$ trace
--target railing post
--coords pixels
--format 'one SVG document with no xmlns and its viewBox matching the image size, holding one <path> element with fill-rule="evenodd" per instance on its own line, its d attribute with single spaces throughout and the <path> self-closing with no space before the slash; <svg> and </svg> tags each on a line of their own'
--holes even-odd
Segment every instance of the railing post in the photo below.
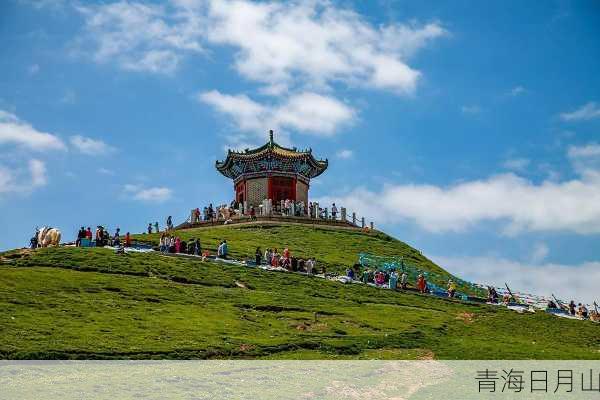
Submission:
<svg viewBox="0 0 600 400">
<path fill-rule="evenodd" d="M 356 214 L 354 211 L 352 214 L 352 224 L 356 226 Z"/>
<path fill-rule="evenodd" d="M 365 219 L 363 216 L 361 219 L 361 227 L 364 228 L 365 228 Z"/>
</svg>

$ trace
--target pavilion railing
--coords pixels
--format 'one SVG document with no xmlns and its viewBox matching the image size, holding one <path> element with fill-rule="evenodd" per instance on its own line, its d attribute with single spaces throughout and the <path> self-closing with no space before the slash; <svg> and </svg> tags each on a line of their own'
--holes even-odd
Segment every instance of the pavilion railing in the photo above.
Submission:
<svg viewBox="0 0 600 400">
<path fill-rule="evenodd" d="M 263 217 L 274 217 L 301 220 L 305 222 L 316 221 L 347 224 L 354 227 L 374 230 L 374 223 L 359 215 L 355 212 L 348 212 L 347 207 L 322 207 L 316 202 L 312 202 L 307 206 L 293 202 L 285 203 L 284 201 L 273 203 L 271 199 L 267 199 L 255 209 L 254 215 L 258 218 Z M 196 209 L 192 209 L 185 223 L 195 224 L 224 222 L 228 220 L 235 221 L 251 218 L 250 208 L 247 205 L 240 203 L 238 209 L 232 209 L 226 205 L 215 207 L 212 216 L 206 216 L 201 209 L 198 219 Z"/>
</svg>

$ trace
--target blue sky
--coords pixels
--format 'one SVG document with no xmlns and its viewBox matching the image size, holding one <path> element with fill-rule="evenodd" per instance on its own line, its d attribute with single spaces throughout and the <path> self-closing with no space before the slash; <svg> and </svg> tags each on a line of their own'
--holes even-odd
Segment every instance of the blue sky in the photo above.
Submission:
<svg viewBox="0 0 600 400">
<path fill-rule="evenodd" d="M 418 248 L 446 268 L 473 280 L 501 284 L 505 281 L 522 290 L 592 301 L 600 280 L 600 8 L 597 2 L 403 2 L 399 1 L 275 2 L 181 0 L 162 3 L 135 1 L 79 2 L 22 0 L 2 2 L 0 10 L 0 250 L 25 245 L 36 225 L 56 225 L 67 239 L 81 226 L 103 225 L 140 233 L 151 220 L 163 223 L 166 214 L 183 221 L 192 207 L 231 200 L 232 184 L 216 172 L 213 161 L 224 158 L 227 147 L 244 148 L 266 142 L 268 129 L 275 129 L 277 142 L 312 149 L 316 155 L 331 160 L 328 171 L 312 183 L 311 197 L 325 202 L 336 201 L 358 211 L 384 230 Z"/>
</svg>

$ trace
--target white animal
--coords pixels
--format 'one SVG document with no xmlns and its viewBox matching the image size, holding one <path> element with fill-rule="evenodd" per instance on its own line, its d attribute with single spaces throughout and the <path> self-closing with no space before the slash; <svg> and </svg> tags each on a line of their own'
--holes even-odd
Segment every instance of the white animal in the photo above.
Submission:
<svg viewBox="0 0 600 400">
<path fill-rule="evenodd" d="M 56 246 L 60 245 L 61 233 L 59 229 L 48 227 L 42 227 L 38 232 L 38 247 L 43 247 Z"/>
</svg>

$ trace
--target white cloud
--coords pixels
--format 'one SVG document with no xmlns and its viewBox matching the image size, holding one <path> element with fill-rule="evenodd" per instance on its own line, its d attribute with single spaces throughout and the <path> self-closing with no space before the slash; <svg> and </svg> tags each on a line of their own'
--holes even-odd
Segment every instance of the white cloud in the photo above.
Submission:
<svg viewBox="0 0 600 400">
<path fill-rule="evenodd" d="M 574 163 L 576 171 L 581 174 L 578 178 L 559 182 L 547 180 L 537 184 L 511 173 L 495 175 L 485 179 L 463 182 L 445 187 L 424 184 L 388 185 L 378 192 L 360 188 L 341 196 L 331 196 L 319 199 L 327 203 L 334 201 L 378 221 L 389 223 L 407 220 L 412 220 L 424 229 L 431 232 L 463 231 L 485 221 L 495 221 L 505 223 L 505 234 L 514 234 L 524 231 L 567 231 L 583 234 L 600 234 L 600 169 L 587 169 L 580 171 Z M 569 149 L 569 154 L 596 153 L 594 147 L 586 150 L 582 147 Z"/>
<path fill-rule="evenodd" d="M 26 172 L 19 168 L 10 168 L 0 165 L 0 194 L 15 193 L 28 193 L 36 188 L 44 186 L 47 184 L 46 168 L 45 163 L 37 159 L 32 159 L 28 161 L 28 166 L 27 171 L 30 175 L 28 179 Z"/>
<path fill-rule="evenodd" d="M 90 47 L 94 59 L 101 63 L 114 61 L 124 69 L 172 74 L 186 56 L 203 51 L 203 47 L 230 46 L 235 52 L 235 69 L 243 77 L 265 85 L 263 93 L 278 94 L 295 87 L 295 91 L 309 91 L 330 86 L 333 82 L 344 82 L 349 85 L 388 90 L 400 94 L 414 94 L 421 73 L 407 64 L 409 58 L 432 41 L 448 33 L 437 21 L 419 25 L 415 23 L 374 26 L 354 11 L 338 7 L 328 2 L 253 2 L 245 0 L 209 0 L 197 3 L 178 1 L 165 5 L 154 5 L 122 1 L 102 5 L 76 7 L 85 18 L 85 32 L 80 48 Z"/>
<path fill-rule="evenodd" d="M 533 294 L 547 296 L 554 294 L 560 299 L 567 301 L 573 300 L 591 303 L 598 298 L 598 282 L 600 282 L 600 262 L 595 261 L 572 265 L 549 263 L 539 265 L 519 262 L 502 258 L 485 256 L 477 257 L 456 257 L 430 256 L 432 260 L 450 272 L 469 281 L 503 287 L 506 282 L 512 290 Z"/>
<path fill-rule="evenodd" d="M 395 24 L 375 27 L 352 10 L 339 8 L 330 3 L 306 2 L 292 2 L 288 3 L 236 1 L 210 1 L 208 8 L 208 40 L 213 43 L 229 45 L 238 50 L 235 66 L 238 72 L 246 78 L 283 89 L 291 86 L 306 85 L 313 87 L 325 86 L 332 82 L 341 81 L 353 85 L 389 90 L 401 94 L 412 94 L 415 89 L 421 73 L 407 65 L 406 59 L 432 40 L 447 33 L 438 23 L 430 23 L 423 26 Z"/>
<path fill-rule="evenodd" d="M 504 161 L 502 165 L 505 168 L 509 170 L 516 171 L 524 171 L 530 164 L 530 160 L 525 158 L 512 158 Z"/>
<path fill-rule="evenodd" d="M 600 118 L 600 106 L 595 102 L 589 102 L 575 111 L 562 113 L 560 114 L 560 118 L 564 121 L 572 121 L 589 120 L 597 118 Z"/>
<path fill-rule="evenodd" d="M 510 92 L 510 95 L 515 97 L 519 95 L 523 94 L 527 91 L 526 90 L 523 86 L 515 86 L 517 87 L 513 87 Z"/>
<path fill-rule="evenodd" d="M 336 157 L 340 159 L 348 159 L 352 158 L 354 154 L 352 150 L 346 149 L 341 149 L 336 153 Z"/>
<path fill-rule="evenodd" d="M 464 114 L 478 114 L 481 112 L 481 108 L 477 105 L 463 105 L 461 108 L 461 112 Z"/>
<path fill-rule="evenodd" d="M 237 130 L 254 133 L 256 138 L 264 139 L 264 133 L 269 129 L 281 130 L 290 129 L 301 133 L 325 136 L 331 136 L 337 133 L 341 125 L 352 123 L 355 113 L 353 109 L 336 99 L 318 94 L 306 92 L 291 96 L 282 103 L 278 104 L 261 104 L 244 95 L 229 95 L 214 91 L 204 92 L 197 95 L 197 100 L 212 106 L 219 112 L 231 117 Z"/>
<path fill-rule="evenodd" d="M 28 123 L 19 119 L 16 115 L 6 111 L 0 110 L 0 144 L 12 144 L 35 151 L 56 150 L 66 150 L 66 147 L 60 138 L 52 134 L 36 130 Z"/>
<path fill-rule="evenodd" d="M 544 243 L 543 242 L 539 242 L 534 245 L 534 246 L 532 250 L 531 258 L 531 262 L 535 264 L 537 264 L 544 260 L 548 255 L 550 250 L 548 246 Z"/>
<path fill-rule="evenodd" d="M 168 188 L 164 187 L 154 187 L 146 188 L 139 185 L 128 184 L 124 186 L 124 190 L 126 197 L 141 201 L 148 202 L 160 203 L 164 202 L 168 200 L 172 197 L 172 190 Z"/>
<path fill-rule="evenodd" d="M 87 155 L 103 155 L 108 154 L 116 150 L 113 147 L 100 140 L 93 139 L 85 137 L 79 135 L 75 135 L 70 137 L 70 144 L 74 147 L 80 152 Z"/>
<path fill-rule="evenodd" d="M 570 146 L 568 149 L 568 156 L 574 166 L 575 170 L 585 176 L 589 176 L 591 180 L 599 176 L 600 176 L 600 144 L 595 143 L 591 143 L 583 146 Z"/>
<path fill-rule="evenodd" d="M 146 71 L 156 73 L 171 74 L 176 70 L 185 55 L 201 52 L 200 38 L 201 34 L 199 17 L 183 7 L 172 7 L 168 5 L 159 5 L 143 4 L 139 2 L 118 1 L 113 3 L 94 5 L 80 5 L 75 8 L 85 17 L 85 31 L 80 48 L 85 52 L 90 51 L 94 60 L 100 63 L 115 62 L 122 68 L 135 71 Z"/>
</svg>

